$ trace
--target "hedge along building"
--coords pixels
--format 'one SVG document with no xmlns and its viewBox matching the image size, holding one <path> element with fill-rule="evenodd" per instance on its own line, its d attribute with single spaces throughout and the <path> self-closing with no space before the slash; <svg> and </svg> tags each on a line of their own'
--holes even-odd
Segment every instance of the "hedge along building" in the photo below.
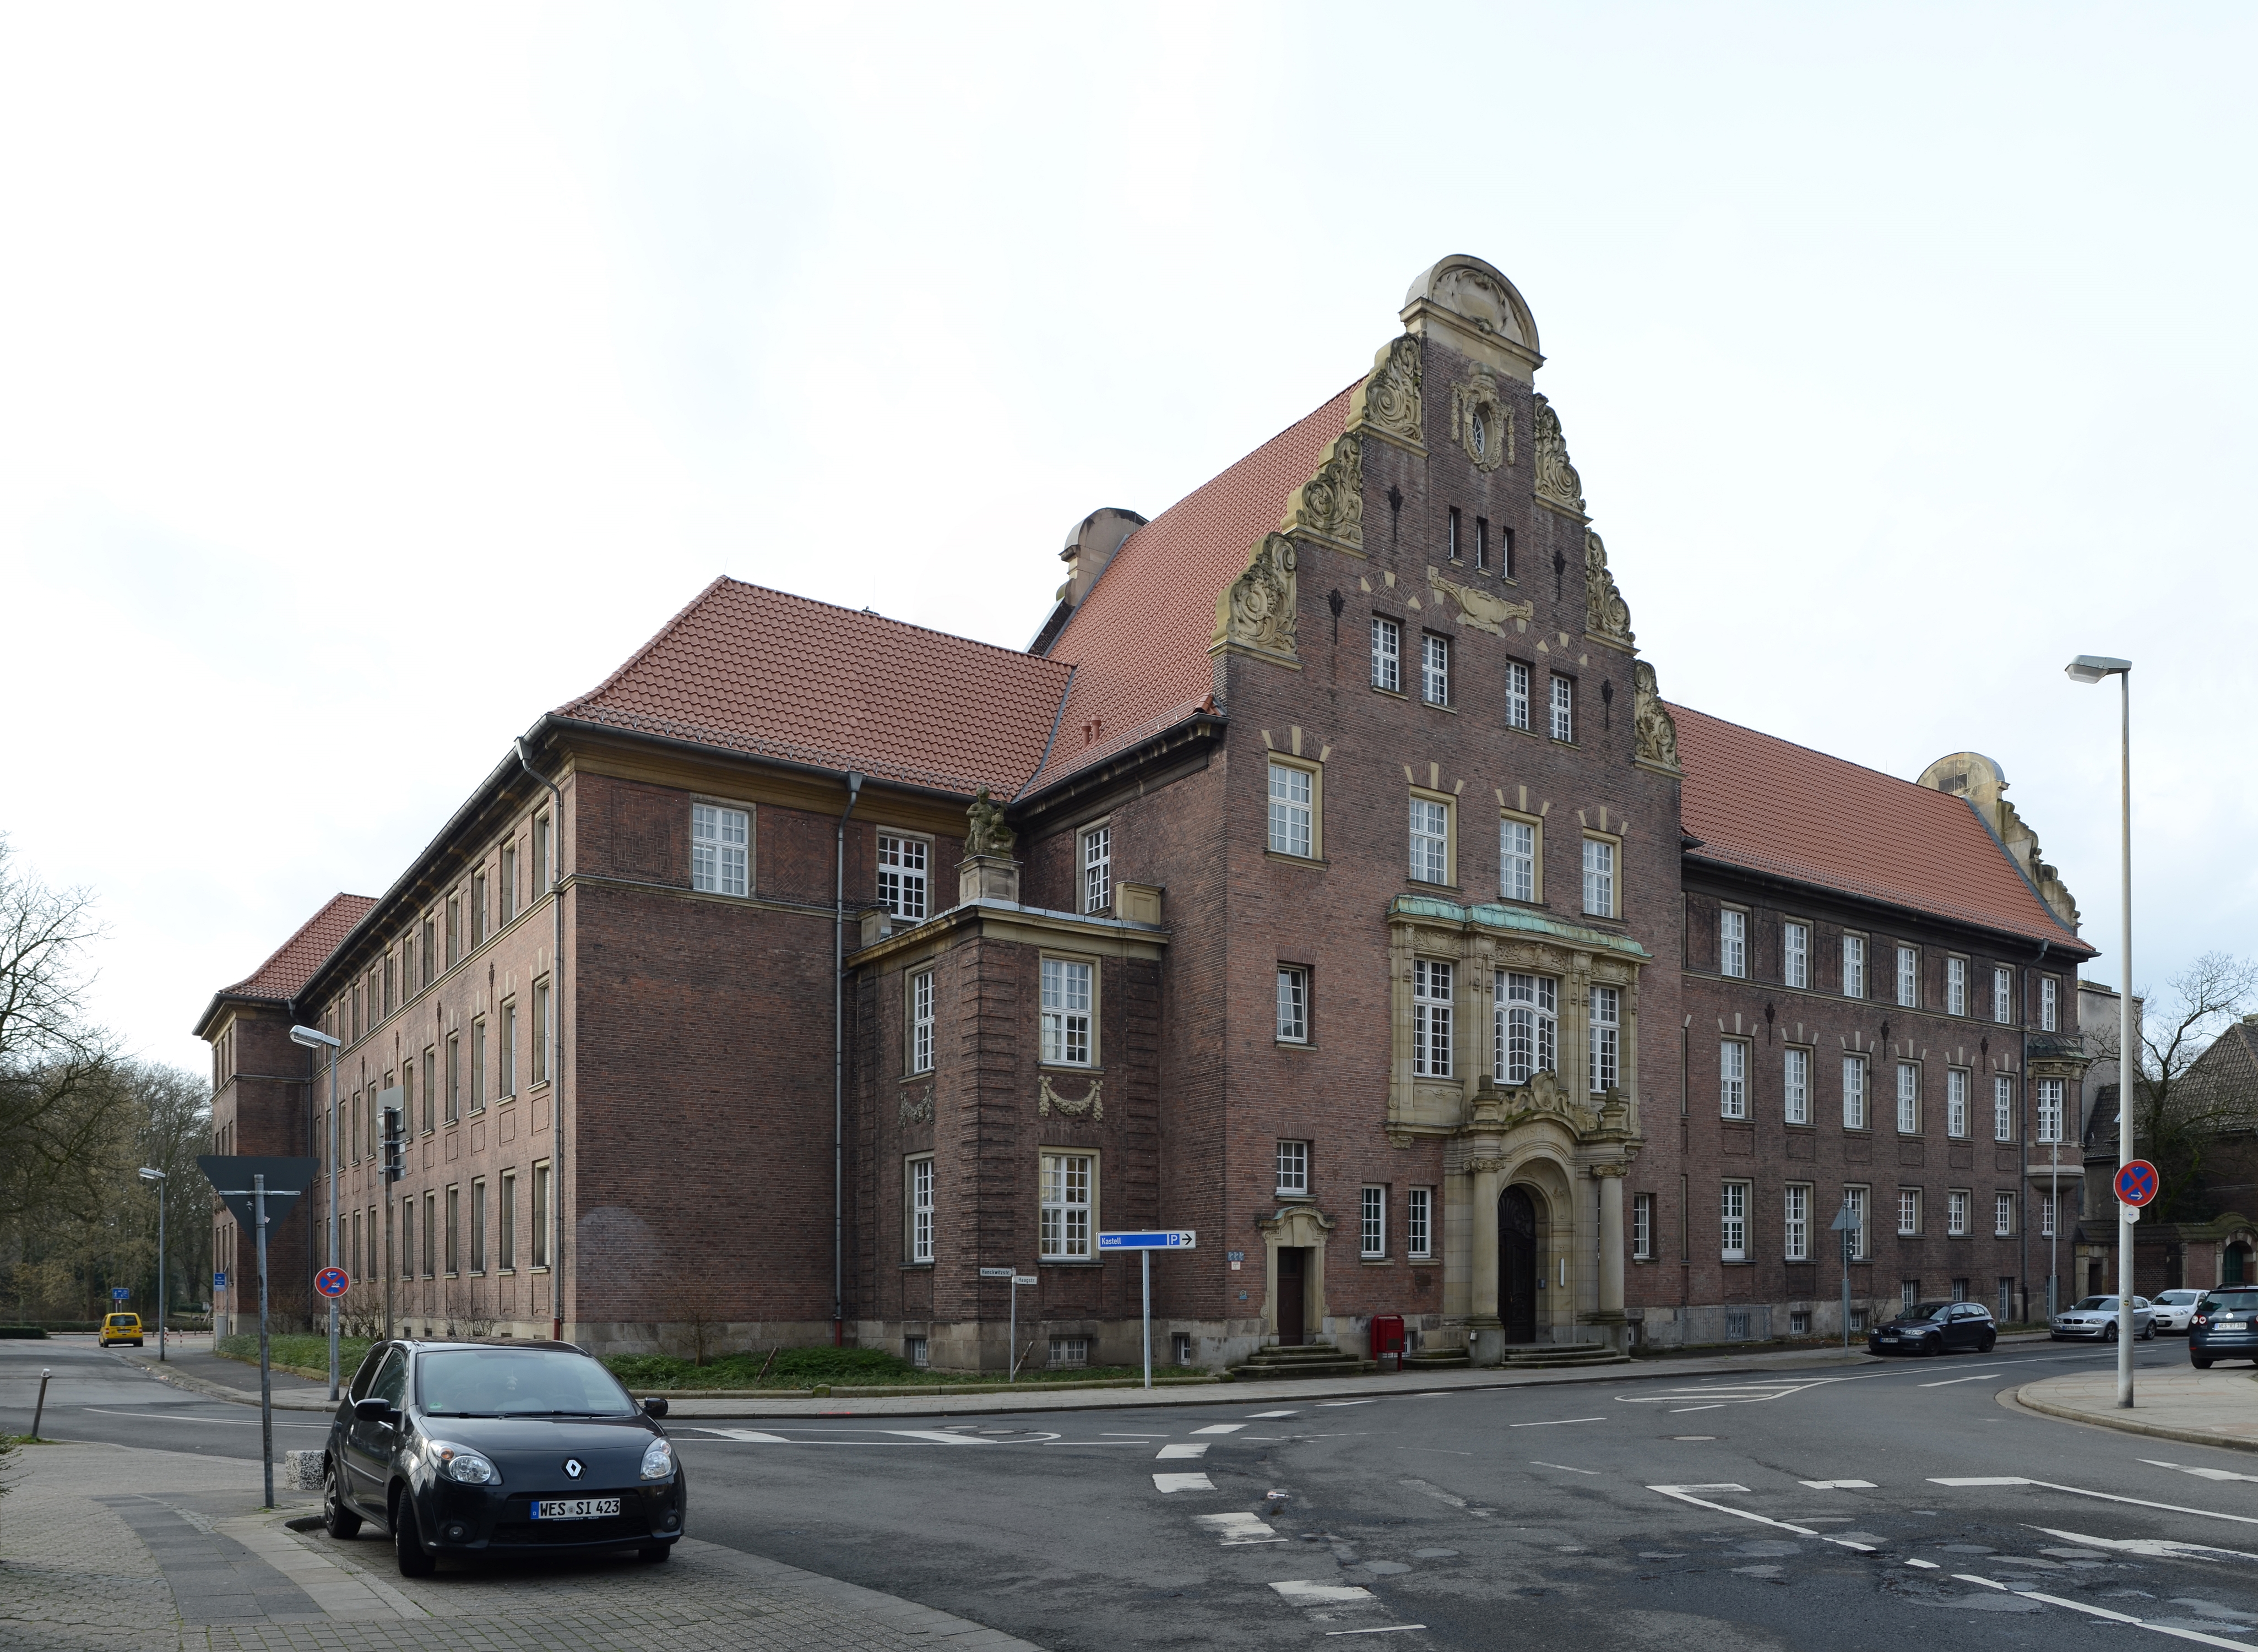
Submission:
<svg viewBox="0 0 2258 1652">
<path fill-rule="evenodd" d="M 1750 1227 L 1735 1230 L 1725 1137 L 1694 1117 L 1686 887 L 1695 860 L 1794 890 L 1799 909 L 1874 898 L 1828 857 L 1763 857 L 1772 816 L 1807 834 L 1852 805 L 1843 765 L 1741 730 L 1743 766 L 1690 767 L 1590 520 L 1559 416 L 1533 388 L 1538 334 L 1521 294 L 1491 266 L 1453 257 L 1422 275 L 1370 372 L 1160 516 L 1093 512 L 1062 552 L 1069 575 L 1030 649 L 1019 654 L 721 579 L 601 686 L 542 719 L 408 870 L 311 969 L 289 1002 L 340 1036 L 355 1278 L 389 1271 L 410 1325 L 476 1322 L 638 1347 L 699 1327 L 737 1344 L 844 1336 L 958 1366 L 1130 1357 L 1137 1334 L 1135 1274 L 1095 1251 L 1100 1228 L 1193 1227 L 1202 1248 L 1155 1267 L 1162 1352 L 1207 1365 L 1273 1341 L 1357 1340 L 1369 1315 L 1403 1313 L 1419 1338 L 1492 1360 L 1518 1343 L 1707 1335 L 1699 1308 L 1805 1300 L 1808 1277 L 1751 1269 Z M 1952 936 L 2050 926 L 2064 964 L 2086 953 L 1965 802 L 1873 776 L 1905 870 L 1882 904 Z M 395 1246 L 382 1253 L 371 1097 L 396 1086 L 416 1099 Z M 1006 1348 L 1007 1290 L 982 1267 L 1032 1270 L 1019 1350 Z M 241 993 L 218 999 L 205 1027 L 290 1006 Z"/>
</svg>

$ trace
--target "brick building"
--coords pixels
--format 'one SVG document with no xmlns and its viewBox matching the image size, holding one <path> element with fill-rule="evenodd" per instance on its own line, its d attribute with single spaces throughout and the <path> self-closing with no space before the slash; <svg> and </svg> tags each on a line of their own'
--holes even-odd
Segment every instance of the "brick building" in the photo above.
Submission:
<svg viewBox="0 0 2258 1652">
<path fill-rule="evenodd" d="M 383 897 L 342 897 L 250 979 L 216 996 L 199 1029 L 220 1053 L 253 1039 L 279 1088 L 256 1099 L 221 1066 L 217 1123 L 246 1152 L 314 1140 L 326 1087 L 281 1039 L 291 1017 L 340 1037 L 341 1176 L 354 1306 L 371 1312 L 387 1273 L 404 1321 L 648 1347 L 701 1324 L 737 1346 L 844 1336 L 955 1366 L 1130 1358 L 1137 1333 L 1134 1271 L 1096 1254 L 1100 1228 L 1195 1228 L 1201 1248 L 1154 1266 L 1161 1355 L 1215 1365 L 1274 1341 L 1359 1341 L 1367 1315 L 1401 1312 L 1424 1342 L 1490 1360 L 1529 1342 L 1724 1339 L 1831 1329 L 1839 1280 L 1826 1228 L 1850 1190 L 1865 1201 L 1851 1284 L 1861 1303 L 2023 1288 L 2027 1145 L 2076 1077 L 2077 911 L 2004 802 L 1996 765 L 1963 753 L 1902 782 L 1666 704 L 1637 643 L 1555 412 L 1532 386 L 1542 356 L 1528 306 L 1495 268 L 1453 257 L 1422 275 L 1368 373 L 1161 514 L 1100 509 L 1074 530 L 1054 612 L 1019 653 L 720 579 L 598 689 L 543 716 Z M 387 1242 L 377 1114 L 402 1105 L 412 1142 Z M 982 1266 L 1034 1272 L 1007 1350 L 1008 1287 Z"/>
</svg>

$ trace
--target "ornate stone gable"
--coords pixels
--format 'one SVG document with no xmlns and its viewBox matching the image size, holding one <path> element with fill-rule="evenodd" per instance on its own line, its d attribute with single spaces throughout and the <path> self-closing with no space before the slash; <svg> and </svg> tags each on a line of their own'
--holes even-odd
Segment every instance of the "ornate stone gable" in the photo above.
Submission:
<svg viewBox="0 0 2258 1652">
<path fill-rule="evenodd" d="M 1477 470 L 1486 474 L 1516 462 L 1516 443 L 1512 419 L 1496 379 L 1485 372 L 1477 372 L 1453 389 L 1452 410 L 1452 433 Z"/>
<path fill-rule="evenodd" d="M 1364 544 L 1362 527 L 1363 507 L 1360 438 L 1353 433 L 1345 433 L 1327 447 L 1313 476 L 1290 496 L 1279 528 L 1282 533 L 1313 537 L 1361 555 Z"/>
<path fill-rule="evenodd" d="M 1246 571 L 1219 595 L 1210 653 L 1237 652 L 1298 667 L 1296 645 L 1297 553 L 1292 538 L 1273 532 L 1254 548 Z"/>
<path fill-rule="evenodd" d="M 1637 645 L 1630 627 L 1629 610 L 1609 571 L 1603 542 L 1595 532 L 1586 531 L 1587 636 L 1629 650 Z"/>
<path fill-rule="evenodd" d="M 1374 373 L 1353 393 L 1346 428 L 1351 432 L 1375 436 L 1424 456 L 1422 376 L 1423 360 L 1419 339 L 1406 334 L 1388 343 L 1376 355 Z"/>
<path fill-rule="evenodd" d="M 1569 459 L 1560 422 L 1545 396 L 1538 394 L 1532 398 L 1535 460 L 1535 490 L 1537 501 L 1581 516 L 1585 507 L 1580 478 Z"/>
<path fill-rule="evenodd" d="M 1634 694 L 1635 761 L 1674 773 L 1680 772 L 1677 748 L 1677 734 L 1673 719 L 1659 698 L 1658 677 L 1653 667 L 1644 660 L 1634 663 Z"/>
</svg>

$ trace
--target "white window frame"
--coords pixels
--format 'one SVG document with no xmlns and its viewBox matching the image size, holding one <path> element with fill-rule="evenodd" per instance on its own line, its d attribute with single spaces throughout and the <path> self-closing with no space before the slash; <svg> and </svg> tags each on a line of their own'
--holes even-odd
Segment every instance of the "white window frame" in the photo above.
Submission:
<svg viewBox="0 0 2258 1652">
<path fill-rule="evenodd" d="M 1843 1201 L 1851 1212 L 1851 1260 L 1871 1260 L 1871 1189 L 1870 1184 L 1844 1184 Z"/>
<path fill-rule="evenodd" d="M 1076 1261 L 1093 1259 L 1097 1205 L 1097 1159 L 1096 1153 L 1044 1151 L 1040 1156 L 1039 1223 L 1039 1258 L 1045 1261 Z"/>
<path fill-rule="evenodd" d="M 1809 925 L 1793 920 L 1783 923 L 1783 982 L 1788 987 L 1801 989 L 1808 988 Z"/>
<path fill-rule="evenodd" d="M 1555 673 L 1550 677 L 1548 708 L 1548 733 L 1553 741 L 1572 744 L 1574 740 L 1574 693 L 1573 679 Z"/>
<path fill-rule="evenodd" d="M 1720 1108 L 1722 1119 L 1745 1120 L 1749 1116 L 1749 1046 L 1745 1040 L 1727 1038 L 1719 1043 Z"/>
<path fill-rule="evenodd" d="M 1505 713 L 1507 727 L 1526 732 L 1530 729 L 1530 688 L 1529 666 L 1518 661 L 1508 661 L 1506 670 Z"/>
<path fill-rule="evenodd" d="M 1964 1139 L 1970 1137 L 1970 1131 L 1971 1074 L 1967 1069 L 1948 1068 L 1947 1125 L 1948 1138 Z"/>
<path fill-rule="evenodd" d="M 1276 1181 L 1275 1191 L 1278 1196 L 1307 1197 L 1310 1191 L 1311 1163 L 1311 1144 L 1308 1139 L 1280 1138 L 1276 1141 L 1275 1165 Z"/>
<path fill-rule="evenodd" d="M 1270 852 L 1307 859 L 1316 855 L 1316 776 L 1311 769 L 1273 759 L 1268 765 L 1268 846 Z"/>
<path fill-rule="evenodd" d="M 1413 1187 L 1407 1191 L 1407 1255 L 1412 1259 L 1430 1259 L 1433 1257 L 1432 1189 L 1426 1187 Z"/>
<path fill-rule="evenodd" d="M 2009 1192 L 1995 1192 L 1994 1200 L 1994 1237 L 2013 1237 L 2014 1232 L 2015 1195 Z"/>
<path fill-rule="evenodd" d="M 1720 975 L 1734 978 L 1746 978 L 1749 973 L 1747 930 L 1748 915 L 1745 911 L 1721 907 L 1718 917 L 1718 960 Z"/>
<path fill-rule="evenodd" d="M 1583 911 L 1586 914 L 1612 918 L 1619 916 L 1617 889 L 1617 846 L 1615 841 L 1587 835 L 1583 841 Z"/>
<path fill-rule="evenodd" d="M 1949 957 L 1947 961 L 1947 1012 L 1954 1016 L 1965 1017 L 1968 1011 L 1968 963 L 1964 958 Z"/>
<path fill-rule="evenodd" d="M 2008 966 L 1995 966 L 1992 972 L 1992 1021 L 1999 1025 L 2013 1025 L 2013 971 Z"/>
<path fill-rule="evenodd" d="M 1865 937 L 1846 934 L 1843 939 L 1843 966 L 1842 995 L 1847 998 L 1864 999 L 1867 996 L 1866 965 L 1867 952 Z"/>
<path fill-rule="evenodd" d="M 1451 646 L 1447 637 L 1431 633 L 1422 633 L 1422 698 L 1427 704 L 1447 707 L 1451 703 Z"/>
<path fill-rule="evenodd" d="M 2041 1226 L 2037 1237 L 2052 1238 L 2056 1234 L 2058 1195 L 2041 1193 L 2036 1195 L 2041 1216 Z"/>
<path fill-rule="evenodd" d="M 1614 987 L 1594 986 L 1591 990 L 1588 1045 L 1590 1093 L 1596 1097 L 1620 1085 L 1621 1030 L 1620 1025 L 1621 991 Z"/>
<path fill-rule="evenodd" d="M 692 886 L 694 891 L 744 898 L 749 893 L 750 811 L 718 804 L 692 803 Z"/>
<path fill-rule="evenodd" d="M 913 1074 L 932 1073 L 934 1063 L 934 972 L 929 968 L 911 973 L 908 986 L 909 1017 L 908 1070 Z"/>
<path fill-rule="evenodd" d="M 1040 961 L 1040 1016 L 1041 1056 L 1043 1065 L 1087 1067 L 1095 1065 L 1097 967 L 1092 961 L 1045 956 Z"/>
<path fill-rule="evenodd" d="M 1384 1185 L 1367 1184 L 1360 1190 L 1360 1260 L 1385 1259 L 1387 1256 L 1386 1188 Z"/>
<path fill-rule="evenodd" d="M 2063 1141 L 2065 1121 L 2066 1081 L 2057 1078 L 2042 1078 L 2035 1081 L 2037 1135 L 2034 1141 L 2042 1145 Z"/>
<path fill-rule="evenodd" d="M 1871 1130 L 1871 1103 L 1870 1063 L 1864 1055 L 1847 1054 L 1843 1059 L 1843 1125 L 1846 1130 Z"/>
<path fill-rule="evenodd" d="M 1101 823 L 1085 829 L 1078 835 L 1083 914 L 1096 914 L 1109 911 L 1112 904 L 1112 883 L 1111 869 L 1111 823 Z"/>
<path fill-rule="evenodd" d="M 1795 1125 L 1807 1125 L 1811 1123 L 1810 1094 L 1811 1086 L 1812 1051 L 1806 1047 L 1791 1046 L 1785 1048 L 1783 1060 L 1784 1123 Z"/>
<path fill-rule="evenodd" d="M 1812 1184 L 1791 1182 L 1785 1185 L 1783 1204 L 1783 1259 L 1789 1262 L 1808 1261 Z"/>
<path fill-rule="evenodd" d="M 906 1237 L 908 1240 L 908 1259 L 911 1265 L 931 1265 L 934 1259 L 934 1158 L 931 1154 L 912 1156 L 905 1160 Z"/>
<path fill-rule="evenodd" d="M 1948 1237 L 1965 1237 L 1969 1235 L 1971 1197 L 1970 1191 L 1965 1189 L 1948 1189 Z"/>
<path fill-rule="evenodd" d="M 1721 1258 L 1727 1262 L 1743 1262 L 1749 1258 L 1749 1203 L 1752 1183 L 1743 1180 L 1726 1180 L 1721 1182 L 1720 1230 Z"/>
<path fill-rule="evenodd" d="M 1445 885 L 1451 884 L 1450 833 L 1452 805 L 1445 801 L 1417 796 L 1409 798 L 1409 876 L 1411 881 Z"/>
<path fill-rule="evenodd" d="M 1921 1134 L 1921 1068 L 1916 1062 L 1901 1060 L 1896 1064 L 1895 1089 L 1897 1133 L 1903 1135 Z"/>
<path fill-rule="evenodd" d="M 1375 615 L 1371 621 L 1372 682 L 1374 687 L 1391 693 L 1402 693 L 1401 664 L 1401 622 L 1389 618 Z"/>
<path fill-rule="evenodd" d="M 1500 898 L 1524 904 L 1535 904 L 1539 898 L 1538 860 L 1540 838 L 1537 823 L 1512 817 L 1502 817 L 1500 823 Z"/>
<path fill-rule="evenodd" d="M 1282 1043 L 1302 1045 L 1309 1043 L 1309 971 L 1300 966 L 1279 965 L 1276 973 L 1277 1001 L 1276 1039 Z"/>
<path fill-rule="evenodd" d="M 2015 1139 L 2016 1100 L 2013 1076 L 2001 1073 L 1994 1077 L 1994 1139 L 1998 1142 L 2010 1142 Z"/>
<path fill-rule="evenodd" d="M 1537 1071 L 1558 1071 L 1558 982 L 1555 977 L 1497 970 L 1495 980 L 1493 1075 L 1497 1082 L 1516 1086 L 1528 1083 Z"/>
<path fill-rule="evenodd" d="M 2049 975 L 2041 977 L 2040 984 L 2040 1031 L 2052 1032 L 2059 1031 L 2059 982 L 2057 978 Z"/>
<path fill-rule="evenodd" d="M 1413 961 L 1412 1003 L 1413 1019 L 1413 1071 L 1416 1077 L 1448 1080 L 1454 1076 L 1453 1025 L 1455 967 L 1450 961 L 1416 958 Z"/>
<path fill-rule="evenodd" d="M 1651 1193 L 1637 1193 L 1632 1195 L 1631 1227 L 1632 1257 L 1634 1260 L 1652 1260 L 1654 1256 L 1653 1242 L 1654 1230 L 1654 1195 Z"/>
<path fill-rule="evenodd" d="M 1917 948 L 1900 944 L 1895 947 L 1896 961 L 1895 975 L 1896 1002 L 1899 1007 L 1920 1008 L 1919 975 L 1919 953 Z"/>
<path fill-rule="evenodd" d="M 930 845 L 927 840 L 891 833 L 879 833 L 877 841 L 878 899 L 893 917 L 912 923 L 922 922 L 930 911 Z"/>
<path fill-rule="evenodd" d="M 1899 1237 L 1919 1237 L 1921 1233 L 1921 1188 L 1901 1187 L 1898 1190 L 1897 1223 L 1896 1233 Z"/>
</svg>

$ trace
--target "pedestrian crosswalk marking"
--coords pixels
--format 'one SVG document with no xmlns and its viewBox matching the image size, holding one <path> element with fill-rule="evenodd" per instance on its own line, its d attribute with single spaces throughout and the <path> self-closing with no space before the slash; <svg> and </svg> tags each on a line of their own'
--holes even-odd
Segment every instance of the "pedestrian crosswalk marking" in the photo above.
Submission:
<svg viewBox="0 0 2258 1652">
<path fill-rule="evenodd" d="M 1222 1546 L 1282 1543 L 1290 1540 L 1278 1535 L 1267 1522 L 1259 1516 L 1244 1512 L 1192 1516 L 1194 1525 L 1218 1534 Z"/>
<path fill-rule="evenodd" d="M 1878 1489 L 1876 1483 L 1864 1479 L 1844 1478 L 1841 1479 L 1825 1479 L 1804 1480 L 1799 1483 L 1808 1488 L 1822 1490 L 1832 1489 Z"/>
<path fill-rule="evenodd" d="M 1229 1435 L 1241 1430 L 1246 1426 L 1243 1422 L 1210 1425 L 1191 1430 L 1194 1435 Z"/>
<path fill-rule="evenodd" d="M 1208 1443 L 1204 1442 L 1196 1443 L 1173 1443 L 1162 1446 L 1158 1453 L 1156 1460 L 1196 1459 L 1204 1456 L 1208 1449 Z"/>
<path fill-rule="evenodd" d="M 1374 1599 L 1371 1592 L 1360 1586 L 1323 1583 L 1310 1580 L 1274 1581 L 1269 1586 L 1283 1598 L 1296 1604 L 1317 1605 L 1371 1600 Z"/>
<path fill-rule="evenodd" d="M 1205 1472 L 1183 1472 L 1164 1473 L 1157 1472 L 1152 1475 L 1156 1489 L 1164 1493 L 1183 1491 L 1213 1491 L 1217 1489 Z"/>
</svg>

